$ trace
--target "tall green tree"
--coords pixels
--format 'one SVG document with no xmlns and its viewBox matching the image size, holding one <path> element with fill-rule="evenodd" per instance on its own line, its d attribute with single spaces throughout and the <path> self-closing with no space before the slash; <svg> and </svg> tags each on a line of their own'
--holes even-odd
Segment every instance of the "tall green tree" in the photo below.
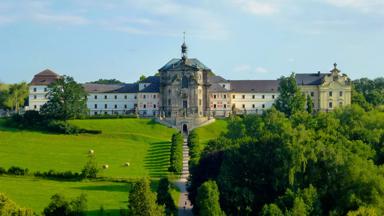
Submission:
<svg viewBox="0 0 384 216">
<path fill-rule="evenodd" d="M 279 93 L 279 96 L 275 102 L 274 106 L 275 104 L 276 109 L 284 113 L 288 116 L 290 116 L 296 112 L 305 111 L 305 100 L 306 102 L 305 96 L 301 91 L 296 82 L 295 74 L 293 73 L 288 77 L 281 77 L 279 80 L 279 85 L 278 89 Z"/>
<path fill-rule="evenodd" d="M 168 178 L 166 177 L 164 177 L 160 179 L 157 191 L 157 203 L 160 205 L 165 205 L 166 213 L 166 215 L 175 215 L 176 207 L 170 191 L 171 189 L 171 184 Z"/>
<path fill-rule="evenodd" d="M 225 215 L 223 211 L 221 210 L 219 200 L 219 192 L 218 187 L 215 181 L 207 181 L 200 186 L 197 193 L 196 202 L 197 205 L 199 210 L 199 215 L 204 216 L 220 216 Z"/>
<path fill-rule="evenodd" d="M 53 83 L 49 87 L 49 91 L 47 95 L 49 100 L 46 104 L 44 104 L 41 110 L 42 114 L 51 119 L 67 120 L 69 119 L 78 118 L 88 114 L 88 109 L 86 105 L 86 98 L 87 94 L 84 89 L 82 85 L 77 83 L 72 77 L 64 76 Z"/>
<path fill-rule="evenodd" d="M 161 216 L 165 215 L 165 211 L 164 206 L 161 206 L 156 203 L 156 193 L 152 192 L 150 186 L 150 180 L 145 178 L 135 182 L 129 194 L 128 207 L 129 215 L 136 216 Z"/>
<path fill-rule="evenodd" d="M 20 107 L 22 107 L 27 99 L 28 97 L 29 91 L 28 84 L 24 82 L 20 83 L 18 83 L 10 85 L 8 91 L 6 91 L 6 95 L 4 99 L 4 105 L 9 108 L 13 110 L 18 113 L 20 111 Z"/>
</svg>

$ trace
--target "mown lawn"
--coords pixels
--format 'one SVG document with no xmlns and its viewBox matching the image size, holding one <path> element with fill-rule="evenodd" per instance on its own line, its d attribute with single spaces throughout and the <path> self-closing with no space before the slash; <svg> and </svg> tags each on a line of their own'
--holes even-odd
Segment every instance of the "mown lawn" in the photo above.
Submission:
<svg viewBox="0 0 384 216">
<path fill-rule="evenodd" d="M 228 120 L 226 119 L 216 119 L 215 122 L 212 123 L 208 125 L 198 128 L 194 129 L 197 133 L 199 136 L 200 143 L 204 149 L 209 140 L 218 138 L 222 133 L 226 133 L 227 131 Z"/>
<path fill-rule="evenodd" d="M 0 166 L 7 169 L 11 166 L 17 166 L 28 168 L 30 172 L 54 170 L 59 171 L 71 171 L 80 172 L 87 159 L 89 149 L 93 149 L 100 167 L 104 164 L 109 164 L 109 169 L 101 171 L 101 177 L 135 179 L 150 176 L 153 182 L 152 189 L 156 190 L 158 177 L 169 175 L 168 171 L 170 151 L 170 139 L 175 130 L 163 126 L 148 119 L 106 119 L 104 120 L 74 120 L 69 123 L 88 129 L 102 130 L 101 134 L 94 135 L 90 134 L 68 135 L 51 134 L 35 131 L 12 129 L 4 126 L 4 120 L 0 120 Z M 10 198 L 21 206 L 30 207 L 37 213 L 41 213 L 44 207 L 48 205 L 51 196 L 56 193 L 61 193 L 70 198 L 78 196 L 83 192 L 88 196 L 88 215 L 98 215 L 101 204 L 110 215 L 119 215 L 120 208 L 127 209 L 127 203 L 129 187 L 129 183 L 119 183 L 108 181 L 60 181 L 37 178 L 30 176 L 0 176 L 0 192 L 4 192 Z M 174 189 L 172 195 L 177 203 L 179 192 Z M 130 167 L 123 166 L 124 162 L 130 162 Z"/>
<path fill-rule="evenodd" d="M 89 149 L 93 149 L 95 153 L 97 161 L 100 167 L 104 164 L 109 164 L 109 169 L 101 171 L 101 176 L 117 178 L 136 178 L 145 176 L 156 177 L 164 176 L 168 174 L 167 170 L 169 165 L 170 143 L 171 136 L 174 130 L 153 122 L 148 119 L 107 119 L 103 120 L 74 120 L 70 122 L 82 128 L 102 130 L 102 134 L 93 135 L 91 134 L 67 135 L 51 134 L 33 131 L 25 131 L 6 128 L 3 121 L 0 120 L 0 166 L 6 168 L 13 166 L 18 166 L 29 169 L 31 171 L 47 171 L 51 169 L 59 171 L 73 171 L 80 172 L 86 161 Z M 127 167 L 123 166 L 124 162 L 129 162 L 131 166 Z"/>
<path fill-rule="evenodd" d="M 40 215 L 43 210 L 50 203 L 50 198 L 53 194 L 58 193 L 65 195 L 68 198 L 73 198 L 83 193 L 87 195 L 87 201 L 88 210 L 87 215 L 97 215 L 101 206 L 103 206 L 106 212 L 115 215 L 119 215 L 120 208 L 127 209 L 128 192 L 130 185 L 127 183 L 119 183 L 104 181 L 96 182 L 92 181 L 72 182 L 47 180 L 31 177 L 0 176 L 0 191 L 6 194 L 10 199 L 14 201 L 20 206 L 31 208 Z"/>
</svg>

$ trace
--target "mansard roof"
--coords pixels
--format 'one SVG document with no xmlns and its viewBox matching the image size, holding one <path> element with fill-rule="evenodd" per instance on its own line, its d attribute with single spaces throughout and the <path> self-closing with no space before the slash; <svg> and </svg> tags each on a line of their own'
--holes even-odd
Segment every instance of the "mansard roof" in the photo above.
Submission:
<svg viewBox="0 0 384 216">
<path fill-rule="evenodd" d="M 213 83 L 209 86 L 208 91 L 211 92 L 228 92 L 229 90 L 223 87 L 218 83 Z"/>
<path fill-rule="evenodd" d="M 87 84 L 83 84 L 83 86 L 86 92 L 89 93 L 134 93 L 138 92 L 138 84 L 134 83 L 135 84 L 97 84 L 85 83 Z"/>
<path fill-rule="evenodd" d="M 330 73 L 323 73 L 317 72 L 319 73 L 300 73 L 295 75 L 296 81 L 298 85 L 319 85 L 321 84 L 324 77 L 325 76 L 329 74 Z"/>
<path fill-rule="evenodd" d="M 142 81 L 142 82 L 147 83 L 151 83 L 139 92 L 139 84 L 137 83 L 125 84 L 96 84 L 88 83 L 82 85 L 87 93 L 140 93 L 138 92 L 145 93 L 155 93 L 160 91 L 160 78 L 157 76 L 151 76 Z"/>
<path fill-rule="evenodd" d="M 151 77 L 147 77 L 144 81 L 143 79 L 142 83 L 150 83 L 150 85 L 149 85 L 140 91 L 141 92 L 149 93 L 153 93 L 160 92 L 160 77 L 158 76 L 149 76 Z"/>
<path fill-rule="evenodd" d="M 206 70 L 212 70 L 206 66 L 196 58 L 187 58 L 185 62 L 181 59 L 177 58 L 175 58 L 171 60 L 161 68 L 160 67 L 159 71 L 165 71 L 173 69 L 183 65 L 189 66 L 197 69 Z"/>
<path fill-rule="evenodd" d="M 208 78 L 208 82 L 211 83 L 224 83 L 229 82 L 229 81 L 220 76 L 216 76 L 217 75 L 213 76 L 209 76 Z"/>
<path fill-rule="evenodd" d="M 40 72 L 41 73 L 36 74 L 30 83 L 30 85 L 48 85 L 52 83 L 61 77 L 59 75 L 51 70 L 49 69 L 47 69 Z"/>
<path fill-rule="evenodd" d="M 245 92 L 266 93 L 273 93 L 278 91 L 279 81 L 277 80 L 230 80 L 230 85 L 232 93 L 233 92 L 242 92 L 247 93 Z"/>
</svg>

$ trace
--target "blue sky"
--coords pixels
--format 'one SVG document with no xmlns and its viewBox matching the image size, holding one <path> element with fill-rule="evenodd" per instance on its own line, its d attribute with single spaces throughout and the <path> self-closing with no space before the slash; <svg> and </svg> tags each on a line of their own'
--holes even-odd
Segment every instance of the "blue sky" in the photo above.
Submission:
<svg viewBox="0 0 384 216">
<path fill-rule="evenodd" d="M 180 46 L 183 39 L 182 32 L 186 31 L 186 38 L 189 51 L 188 55 L 199 59 L 216 73 L 228 79 L 276 79 L 283 75 L 288 75 L 293 71 L 297 73 L 328 72 L 336 61 L 340 70 L 354 79 L 362 77 L 374 78 L 384 75 L 384 0 L 200 0 L 24 0 L 0 0 L 0 81 L 8 83 L 31 80 L 34 74 L 49 68 L 59 73 L 72 76 L 79 82 L 93 81 L 102 78 L 114 78 L 127 82 L 136 81 L 141 74 L 152 75 L 171 58 L 180 57 Z"/>
</svg>

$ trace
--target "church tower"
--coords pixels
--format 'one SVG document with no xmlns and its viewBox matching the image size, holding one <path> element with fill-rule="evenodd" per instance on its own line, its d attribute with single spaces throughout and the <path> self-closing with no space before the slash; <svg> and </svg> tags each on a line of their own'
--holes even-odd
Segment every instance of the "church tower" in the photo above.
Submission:
<svg viewBox="0 0 384 216">
<path fill-rule="evenodd" d="M 181 46 L 181 59 L 176 58 L 171 60 L 159 70 L 160 76 L 160 94 L 161 100 L 160 115 L 170 123 L 176 126 L 182 122 L 187 122 L 191 125 L 196 124 L 200 121 L 204 121 L 206 118 L 208 106 L 207 91 L 208 86 L 207 77 L 211 70 L 195 58 L 188 58 L 187 52 L 188 48 L 184 40 L 183 44 Z"/>
</svg>

